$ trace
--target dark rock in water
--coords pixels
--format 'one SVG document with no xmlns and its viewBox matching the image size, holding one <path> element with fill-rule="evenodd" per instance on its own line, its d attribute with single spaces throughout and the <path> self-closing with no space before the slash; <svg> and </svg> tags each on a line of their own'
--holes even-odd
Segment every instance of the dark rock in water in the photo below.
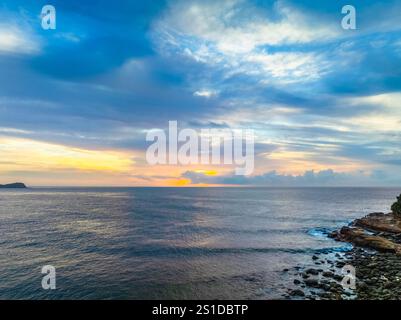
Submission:
<svg viewBox="0 0 401 320">
<path fill-rule="evenodd" d="M 384 288 L 389 289 L 391 289 L 396 286 L 393 282 L 388 282 L 384 284 Z"/>
<path fill-rule="evenodd" d="M 301 297 L 305 296 L 305 294 L 302 290 L 298 289 L 294 289 L 296 290 L 292 290 L 290 293 L 291 296 L 303 296 Z"/>
<path fill-rule="evenodd" d="M 329 271 L 325 271 L 327 272 L 323 272 L 322 274 L 324 277 L 328 277 L 332 278 L 334 275 L 334 273 Z"/>
<path fill-rule="evenodd" d="M 319 280 L 313 279 L 307 279 L 304 281 L 307 286 L 312 287 L 319 288 L 320 286 L 319 282 L 317 281 Z"/>
<path fill-rule="evenodd" d="M 342 281 L 344 277 L 345 276 L 340 276 L 342 275 L 335 274 L 333 277 L 334 280 L 338 281 Z"/>
<path fill-rule="evenodd" d="M 319 294 L 321 298 L 328 299 L 332 298 L 330 297 L 332 296 L 328 293 L 324 292 Z"/>
<path fill-rule="evenodd" d="M 319 274 L 318 270 L 311 268 L 309 270 L 308 268 L 305 272 L 306 274 L 317 275 Z"/>
<path fill-rule="evenodd" d="M 253 282 L 257 282 L 258 280 L 258 278 L 253 276 L 246 276 L 245 278 L 244 276 L 244 281 Z"/>
<path fill-rule="evenodd" d="M 27 188 L 25 184 L 23 183 L 10 183 L 12 184 L 8 184 L 0 185 L 0 188 L 14 188 L 12 189 L 19 188 Z"/>
<path fill-rule="evenodd" d="M 294 279 L 293 283 L 297 285 L 298 285 L 302 282 L 300 280 L 296 279 Z"/>
</svg>

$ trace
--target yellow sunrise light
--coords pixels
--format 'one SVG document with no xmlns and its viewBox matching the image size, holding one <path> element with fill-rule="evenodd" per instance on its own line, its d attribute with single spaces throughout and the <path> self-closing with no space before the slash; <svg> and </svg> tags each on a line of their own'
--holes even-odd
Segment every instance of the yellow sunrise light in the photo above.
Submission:
<svg viewBox="0 0 401 320">
<path fill-rule="evenodd" d="M 118 151 L 110 150 L 89 150 L 61 145 L 25 139 L 15 138 L 0 137 L 0 156 L 3 164 L 0 165 L 0 172 L 23 169 L 31 171 L 52 170 L 67 170 L 90 171 L 98 171 L 116 173 L 128 172 L 131 168 L 133 164 L 130 154 Z"/>
<path fill-rule="evenodd" d="M 195 170 L 196 173 L 199 173 L 210 176 L 214 176 L 217 175 L 218 172 L 216 170 L 212 170 L 198 169 L 200 170 Z"/>
</svg>

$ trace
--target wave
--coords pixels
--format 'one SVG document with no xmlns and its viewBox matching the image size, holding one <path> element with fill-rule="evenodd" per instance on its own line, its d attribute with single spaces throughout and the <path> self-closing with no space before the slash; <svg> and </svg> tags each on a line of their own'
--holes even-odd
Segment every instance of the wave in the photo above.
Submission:
<svg viewBox="0 0 401 320">
<path fill-rule="evenodd" d="M 201 247 L 167 247 L 147 248 L 123 250 L 115 249 L 102 250 L 102 254 L 110 254 L 115 255 L 117 250 L 120 255 L 138 256 L 165 257 L 179 256 L 185 257 L 217 255 L 228 254 L 240 254 L 269 253 L 309 254 L 313 254 L 318 252 L 323 253 L 338 252 L 342 252 L 350 250 L 350 246 L 345 245 L 338 247 L 312 248 L 287 248 L 265 247 L 245 247 L 221 248 L 215 247 L 211 248 Z M 86 249 L 93 252 L 90 248 Z"/>
</svg>

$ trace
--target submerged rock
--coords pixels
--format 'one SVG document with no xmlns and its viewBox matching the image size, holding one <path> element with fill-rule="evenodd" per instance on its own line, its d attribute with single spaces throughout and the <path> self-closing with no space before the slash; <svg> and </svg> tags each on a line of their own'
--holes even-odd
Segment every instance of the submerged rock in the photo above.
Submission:
<svg viewBox="0 0 401 320">
<path fill-rule="evenodd" d="M 321 274 L 325 277 L 329 277 L 332 278 L 334 275 L 334 273 L 330 271 L 326 271 Z"/>
<path fill-rule="evenodd" d="M 305 296 L 305 294 L 302 290 L 298 289 L 294 289 L 296 290 L 293 290 L 289 293 L 291 297 L 292 296 L 303 296 L 301 297 Z"/>
<path fill-rule="evenodd" d="M 319 271 L 315 269 L 311 268 L 309 270 L 308 268 L 305 272 L 306 274 L 317 275 L 319 274 Z"/>
<path fill-rule="evenodd" d="M 312 287 L 319 288 L 320 285 L 318 280 L 316 279 L 307 279 L 304 281 L 307 286 Z"/>
</svg>

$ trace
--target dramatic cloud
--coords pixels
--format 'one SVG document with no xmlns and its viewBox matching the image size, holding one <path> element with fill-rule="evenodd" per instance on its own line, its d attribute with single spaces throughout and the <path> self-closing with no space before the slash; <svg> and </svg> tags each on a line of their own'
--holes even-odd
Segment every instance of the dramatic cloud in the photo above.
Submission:
<svg viewBox="0 0 401 320">
<path fill-rule="evenodd" d="M 308 15 L 282 1 L 278 1 L 270 8 L 260 8 L 250 2 L 241 0 L 205 1 L 185 1 L 181 0 L 172 3 L 163 16 L 156 24 L 156 28 L 166 42 L 172 45 L 179 45 L 176 40 L 182 38 L 185 44 L 190 45 L 192 40 L 198 39 L 203 42 L 200 46 L 209 44 L 214 46 L 218 51 L 226 53 L 241 53 L 250 52 L 259 46 L 307 43 L 331 39 L 339 35 L 339 31 L 334 21 L 325 21 L 317 15 Z M 208 47 L 202 47 L 207 51 Z"/>
<path fill-rule="evenodd" d="M 306 44 L 334 39 L 341 34 L 334 20 L 324 21 L 318 15 L 304 13 L 282 1 L 278 1 L 270 8 L 259 8 L 251 3 L 244 1 L 226 0 L 228 1 L 180 1 L 174 2 L 154 25 L 154 36 L 161 54 L 179 54 L 194 60 L 223 70 L 226 77 L 232 75 L 233 69 L 237 73 L 243 73 L 249 76 L 256 76 L 265 80 L 272 78 L 289 82 L 304 81 L 319 78 L 320 74 L 328 71 L 325 65 L 330 63 L 322 54 L 284 49 L 280 52 L 270 52 L 272 47 Z"/>
<path fill-rule="evenodd" d="M 0 150 L 3 161 L 0 170 L 1 176 L 21 180 L 29 173 L 33 184 L 47 184 L 184 185 L 189 183 L 277 185 L 367 185 L 400 183 L 401 103 L 401 23 L 397 13 L 401 10 L 401 0 L 381 2 L 370 0 L 354 0 L 357 13 L 357 30 L 341 29 L 341 4 L 335 1 L 315 1 L 177 0 L 146 2 L 120 1 L 112 5 L 106 0 L 86 4 L 75 0 L 56 2 L 58 21 L 56 30 L 42 30 L 40 22 L 41 4 L 27 0 L 6 0 L 0 10 L 0 136 L 5 145 Z M 256 138 L 255 175 L 247 178 L 230 177 L 230 167 L 176 166 L 154 167 L 147 165 L 144 155 L 148 145 L 145 139 L 146 132 L 153 128 L 167 129 L 169 120 L 177 120 L 180 128 L 213 128 L 254 129 Z M 23 148 L 29 146 L 34 162 L 30 165 L 23 156 Z M 70 166 L 60 168 L 58 159 L 64 159 Z M 85 161 L 85 165 L 72 162 L 73 157 Z M 124 170 L 112 171 L 113 164 Z M 42 150 L 53 150 L 50 155 Z"/>
</svg>

